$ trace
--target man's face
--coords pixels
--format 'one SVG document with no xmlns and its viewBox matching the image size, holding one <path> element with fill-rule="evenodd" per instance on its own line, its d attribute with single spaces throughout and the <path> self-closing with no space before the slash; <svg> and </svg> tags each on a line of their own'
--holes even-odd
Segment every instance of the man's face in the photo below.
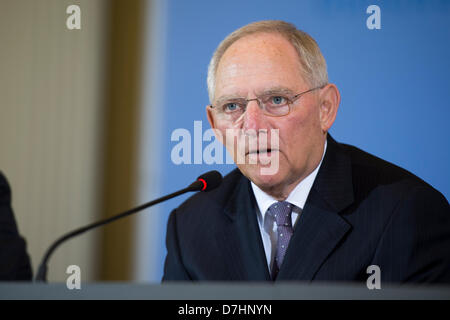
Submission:
<svg viewBox="0 0 450 320">
<path fill-rule="evenodd" d="M 270 149 L 270 135 L 271 129 L 278 129 L 279 141 L 278 146 L 271 149 L 270 154 L 260 148 L 259 154 L 242 145 L 246 140 L 237 138 L 237 148 L 245 149 L 245 162 L 237 161 L 236 148 L 228 138 L 223 141 L 241 172 L 267 193 L 275 193 L 282 197 L 313 171 L 320 161 L 323 151 L 324 138 L 326 137 L 320 114 L 320 89 L 306 94 L 302 96 L 292 104 L 292 110 L 288 115 L 280 117 L 272 117 L 265 114 L 258 106 L 256 101 L 249 102 L 246 111 L 238 122 L 232 123 L 217 116 L 214 109 L 208 109 L 208 118 L 212 127 L 218 130 L 225 139 L 227 129 L 233 129 L 239 135 L 245 135 L 245 132 L 251 132 L 250 139 L 261 140 L 261 135 L 252 133 L 267 130 L 269 136 L 267 140 Z M 301 76 L 301 67 L 297 53 L 293 46 L 281 36 L 276 34 L 258 34 L 242 38 L 229 47 L 221 59 L 217 70 L 213 105 L 226 96 L 242 97 L 248 99 L 252 99 L 275 88 L 289 90 L 294 95 L 312 89 Z M 272 174 L 265 174 L 262 170 L 268 164 L 254 163 L 249 159 L 268 156 L 279 161 L 278 170 Z"/>
</svg>

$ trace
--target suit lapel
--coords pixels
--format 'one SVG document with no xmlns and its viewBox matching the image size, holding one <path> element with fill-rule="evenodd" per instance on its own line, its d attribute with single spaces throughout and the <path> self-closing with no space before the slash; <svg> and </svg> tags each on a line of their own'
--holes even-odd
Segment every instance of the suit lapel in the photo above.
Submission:
<svg viewBox="0 0 450 320">
<path fill-rule="evenodd" d="M 350 230 L 351 226 L 335 212 L 323 208 L 314 201 L 310 200 L 305 206 L 303 211 L 297 223 L 281 268 L 277 278 L 279 280 L 295 279 L 300 280 L 312 280 L 315 274 L 325 260 L 348 231 Z M 317 194 L 311 197 L 316 198 Z"/>
<path fill-rule="evenodd" d="M 293 279 L 311 281 L 320 267 L 342 239 L 351 229 L 351 225 L 338 214 L 353 202 L 353 190 L 351 166 L 350 160 L 346 154 L 342 152 L 338 144 L 329 135 L 326 154 L 302 212 L 296 224 L 295 229 L 278 276 L 277 280 L 289 280 Z"/>
<path fill-rule="evenodd" d="M 217 244 L 220 250 L 223 254 L 223 263 L 227 265 L 227 269 L 229 273 L 227 276 L 230 280 L 236 280 L 259 281 L 270 280 L 270 275 L 268 269 L 254 205 L 254 196 L 250 188 L 249 180 L 242 176 L 230 200 L 224 208 L 224 212 L 226 216 L 226 221 L 223 226 L 216 234 Z"/>
</svg>

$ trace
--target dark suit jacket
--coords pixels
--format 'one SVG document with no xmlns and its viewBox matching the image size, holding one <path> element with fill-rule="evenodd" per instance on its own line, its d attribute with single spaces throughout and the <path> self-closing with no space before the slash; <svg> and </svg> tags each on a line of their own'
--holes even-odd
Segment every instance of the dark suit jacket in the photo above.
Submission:
<svg viewBox="0 0 450 320">
<path fill-rule="evenodd" d="M 32 271 L 29 257 L 26 251 L 26 245 L 24 239 L 19 235 L 11 206 L 11 191 L 7 181 L 0 171 L 0 281 L 11 280 L 32 280 Z"/>
<path fill-rule="evenodd" d="M 339 144 L 329 136 L 326 154 L 301 214 L 298 219 L 283 262 L 276 280 L 321 281 L 366 281 L 369 275 L 366 268 L 371 265 L 380 266 L 381 282 L 450 282 L 450 206 L 443 195 L 409 172 L 349 145 Z M 195 194 L 170 214 L 167 229 L 167 255 L 165 263 L 163 280 L 227 280 L 256 281 L 271 280 L 256 217 L 256 204 L 249 180 L 236 169 L 225 177 L 220 187 L 209 192 Z"/>
</svg>

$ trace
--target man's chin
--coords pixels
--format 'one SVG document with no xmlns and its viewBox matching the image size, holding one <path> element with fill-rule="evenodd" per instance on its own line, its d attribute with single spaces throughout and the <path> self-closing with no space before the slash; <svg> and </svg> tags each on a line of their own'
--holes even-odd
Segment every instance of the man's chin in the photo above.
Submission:
<svg viewBox="0 0 450 320">
<path fill-rule="evenodd" d="M 254 165 L 248 165 L 243 167 L 239 167 L 240 171 L 249 179 L 260 188 L 263 190 L 271 189 L 281 183 L 283 179 L 282 178 L 280 172 L 272 173 L 267 173 L 268 170 L 262 166 Z"/>
</svg>

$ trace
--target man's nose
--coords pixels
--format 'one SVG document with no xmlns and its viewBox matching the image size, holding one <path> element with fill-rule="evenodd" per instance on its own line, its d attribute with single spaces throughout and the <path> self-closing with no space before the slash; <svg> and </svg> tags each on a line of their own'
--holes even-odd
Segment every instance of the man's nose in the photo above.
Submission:
<svg viewBox="0 0 450 320">
<path fill-rule="evenodd" d="M 262 109 L 260 108 L 257 100 L 250 100 L 247 105 L 246 111 L 243 115 L 243 130 L 253 130 L 257 131 L 261 129 L 267 129 L 266 117 Z"/>
</svg>

